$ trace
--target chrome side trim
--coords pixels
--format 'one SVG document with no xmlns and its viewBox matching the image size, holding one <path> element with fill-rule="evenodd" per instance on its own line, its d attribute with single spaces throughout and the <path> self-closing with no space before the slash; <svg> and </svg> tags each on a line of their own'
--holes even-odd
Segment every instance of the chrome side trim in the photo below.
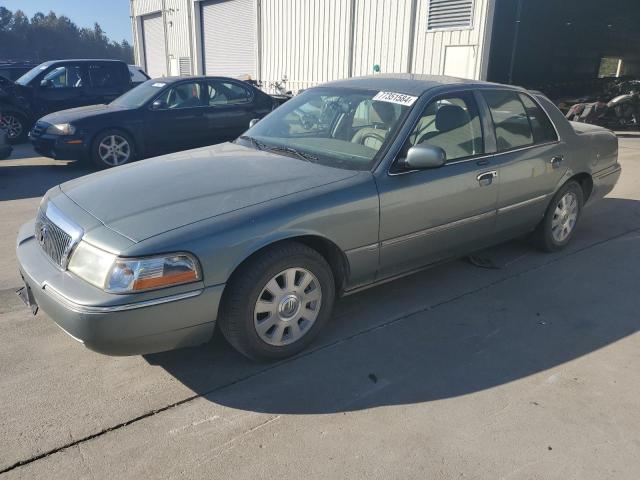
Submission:
<svg viewBox="0 0 640 480">
<path fill-rule="evenodd" d="M 42 287 L 44 291 L 49 293 L 53 296 L 68 309 L 74 312 L 84 314 L 100 314 L 117 312 L 149 307 L 186 299 L 198 296 L 203 292 L 203 289 L 173 295 L 156 299 L 127 304 L 101 307 L 97 306 L 89 306 L 79 304 L 71 300 L 45 282 Z"/>
<path fill-rule="evenodd" d="M 606 177 L 613 174 L 619 173 L 622 169 L 620 165 L 616 165 L 612 166 L 593 174 L 593 177 L 598 180 Z"/>
<path fill-rule="evenodd" d="M 541 202 L 548 198 L 548 195 L 543 195 L 537 197 L 503 207 L 498 210 L 498 214 L 506 213 L 517 209 L 523 207 L 537 203 Z"/>
<path fill-rule="evenodd" d="M 381 242 L 381 247 L 385 247 L 425 236 L 434 234 L 468 224 L 493 217 L 497 214 L 497 210 L 493 210 L 488 212 L 438 226 L 429 228 L 406 235 L 394 238 Z"/>
<path fill-rule="evenodd" d="M 373 251 L 378 249 L 379 245 L 378 243 L 374 243 L 374 244 L 367 245 L 353 249 L 345 251 L 345 254 L 350 254 L 359 253 L 365 251 Z"/>
</svg>

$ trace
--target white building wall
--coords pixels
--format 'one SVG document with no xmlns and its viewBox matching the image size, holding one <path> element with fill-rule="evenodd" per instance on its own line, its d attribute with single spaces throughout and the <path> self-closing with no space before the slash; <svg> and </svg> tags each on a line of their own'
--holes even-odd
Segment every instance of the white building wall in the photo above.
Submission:
<svg viewBox="0 0 640 480">
<path fill-rule="evenodd" d="M 255 0 L 258 19 L 256 54 L 258 76 L 267 90 L 273 91 L 272 84 L 286 76 L 286 88 L 295 91 L 328 81 L 352 76 L 372 74 L 374 65 L 379 65 L 382 73 L 407 72 L 441 75 L 447 70 L 475 79 L 486 79 L 494 0 L 476 0 L 472 28 L 450 30 L 427 31 L 429 0 Z M 161 11 L 164 12 L 167 48 L 167 69 L 171 72 L 171 64 L 181 57 L 190 57 L 193 74 L 202 74 L 202 38 L 199 0 L 131 0 L 136 58 L 137 63 L 144 66 L 144 56 L 140 31 L 140 15 Z M 466 65 L 451 65 L 452 60 Z M 447 67 L 447 56 L 451 62 Z"/>
<path fill-rule="evenodd" d="M 320 83 L 349 76 L 349 56 L 351 0 L 260 0 L 259 75 L 266 90 L 272 90 L 271 84 L 287 76 L 286 88 L 295 91 Z"/>
<path fill-rule="evenodd" d="M 412 72 L 439 75 L 445 74 L 445 64 L 447 47 L 466 46 L 470 47 L 472 58 L 472 63 L 468 77 L 474 79 L 486 79 L 486 66 L 490 39 L 491 21 L 486 22 L 492 18 L 494 0 L 475 0 L 475 7 L 472 28 L 445 30 L 427 31 L 429 1 L 425 0 L 418 0 L 414 44 L 414 52 L 412 66 Z"/>
<path fill-rule="evenodd" d="M 143 42 L 141 24 L 141 17 L 152 13 L 161 12 L 163 16 L 167 57 L 166 62 L 166 70 L 169 75 L 179 73 L 179 66 L 180 58 L 188 58 L 193 65 L 192 35 L 191 31 L 193 24 L 192 6 L 190 0 L 132 0 L 131 6 L 134 44 L 135 63 L 145 68 Z"/>
</svg>

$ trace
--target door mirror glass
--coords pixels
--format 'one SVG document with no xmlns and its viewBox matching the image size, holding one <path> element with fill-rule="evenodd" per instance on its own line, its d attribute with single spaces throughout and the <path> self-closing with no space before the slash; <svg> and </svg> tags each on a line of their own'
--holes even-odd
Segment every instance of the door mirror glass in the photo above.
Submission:
<svg viewBox="0 0 640 480">
<path fill-rule="evenodd" d="M 446 163 L 446 153 L 442 148 L 424 143 L 409 148 L 404 164 L 405 168 L 418 170 L 425 169 L 439 168 Z"/>
<path fill-rule="evenodd" d="M 159 110 L 166 109 L 167 107 L 166 102 L 160 99 L 153 101 L 151 108 L 153 110 Z"/>
<path fill-rule="evenodd" d="M 249 128 L 251 128 L 257 124 L 260 120 L 261 119 L 255 118 L 249 122 Z"/>
</svg>

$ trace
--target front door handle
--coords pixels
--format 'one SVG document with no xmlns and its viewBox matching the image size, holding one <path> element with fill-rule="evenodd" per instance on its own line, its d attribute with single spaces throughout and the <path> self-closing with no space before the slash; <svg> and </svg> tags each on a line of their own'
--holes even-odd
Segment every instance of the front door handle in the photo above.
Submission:
<svg viewBox="0 0 640 480">
<path fill-rule="evenodd" d="M 492 184 L 494 179 L 498 176 L 498 172 L 496 171 L 490 171 L 478 175 L 477 178 L 478 183 L 481 187 L 488 186 Z"/>
<path fill-rule="evenodd" d="M 558 155 L 560 156 L 553 157 L 550 161 L 550 163 L 554 169 L 559 169 L 564 159 L 562 155 Z"/>
</svg>

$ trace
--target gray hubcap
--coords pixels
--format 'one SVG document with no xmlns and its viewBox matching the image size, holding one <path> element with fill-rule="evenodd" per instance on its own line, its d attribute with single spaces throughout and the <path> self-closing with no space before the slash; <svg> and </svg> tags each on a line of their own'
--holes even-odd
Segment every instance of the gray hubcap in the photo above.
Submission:
<svg viewBox="0 0 640 480">
<path fill-rule="evenodd" d="M 274 276 L 264 287 L 259 296 L 254 309 L 254 326 L 258 335 L 265 343 L 275 346 L 283 346 L 291 344 L 302 338 L 310 329 L 315 322 L 321 309 L 322 295 L 320 283 L 314 274 L 304 268 L 290 268 Z"/>
<path fill-rule="evenodd" d="M 116 166 L 124 164 L 129 161 L 131 154 L 131 148 L 127 140 L 123 137 L 119 135 L 110 135 L 103 138 L 98 147 L 98 154 L 102 162 L 110 166 Z"/>
<path fill-rule="evenodd" d="M 5 114 L 0 116 L 0 130 L 4 130 L 10 139 L 18 138 L 22 134 L 23 130 L 23 126 L 21 121 L 16 117 L 9 114 Z"/>
<path fill-rule="evenodd" d="M 570 235 L 574 228 L 577 221 L 579 210 L 578 200 L 574 192 L 568 192 L 559 201 L 554 211 L 551 228 L 552 236 L 555 242 L 560 243 L 564 242 Z"/>
</svg>

